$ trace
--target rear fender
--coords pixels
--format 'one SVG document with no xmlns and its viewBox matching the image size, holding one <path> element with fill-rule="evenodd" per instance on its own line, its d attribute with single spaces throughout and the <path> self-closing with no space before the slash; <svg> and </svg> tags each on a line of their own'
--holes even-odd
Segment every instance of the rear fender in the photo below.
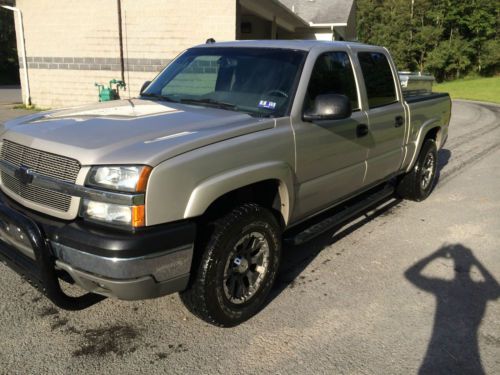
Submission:
<svg viewBox="0 0 500 375">
<path fill-rule="evenodd" d="M 413 154 L 412 155 L 410 162 L 406 168 L 406 172 L 409 172 L 413 167 L 417 159 L 423 144 L 425 137 L 429 131 L 436 128 L 440 128 L 441 126 L 439 119 L 433 118 L 428 121 L 422 125 L 417 136 L 416 141 L 409 143 L 408 147 L 414 148 L 408 152 Z M 440 142 L 440 135 L 441 129 L 438 133 L 437 145 L 439 148 Z"/>
</svg>

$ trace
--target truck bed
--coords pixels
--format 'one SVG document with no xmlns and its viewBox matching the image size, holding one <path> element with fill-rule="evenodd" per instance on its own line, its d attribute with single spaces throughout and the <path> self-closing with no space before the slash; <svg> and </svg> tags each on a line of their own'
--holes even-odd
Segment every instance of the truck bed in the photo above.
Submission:
<svg viewBox="0 0 500 375">
<path fill-rule="evenodd" d="M 405 137 L 406 150 L 402 168 L 406 170 L 411 167 L 418 156 L 418 152 L 423 141 L 423 138 L 429 129 L 436 127 L 436 124 L 440 124 L 436 138 L 436 145 L 438 149 L 441 149 L 446 141 L 448 134 L 448 128 L 451 112 L 451 100 L 448 93 L 427 93 L 429 94 L 409 95 L 404 96 L 408 113 L 409 123 Z"/>
<path fill-rule="evenodd" d="M 446 97 L 450 97 L 448 93 L 433 93 L 435 92 L 421 94 L 423 93 L 416 94 L 409 92 L 405 93 L 403 93 L 405 99 L 408 104 L 413 103 L 435 99 Z"/>
</svg>

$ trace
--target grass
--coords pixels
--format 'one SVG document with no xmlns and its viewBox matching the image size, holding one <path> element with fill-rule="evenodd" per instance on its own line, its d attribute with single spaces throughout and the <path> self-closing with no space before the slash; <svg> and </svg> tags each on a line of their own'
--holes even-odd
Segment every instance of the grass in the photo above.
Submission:
<svg viewBox="0 0 500 375">
<path fill-rule="evenodd" d="M 436 84 L 433 89 L 436 92 L 448 92 L 452 99 L 463 99 L 487 102 L 500 103 L 500 76 L 485 78 L 476 78 L 478 77 L 461 79 L 449 82 L 445 82 L 440 84 Z"/>
<path fill-rule="evenodd" d="M 31 105 L 32 106 L 27 106 L 24 104 L 18 104 L 13 107 L 13 109 L 17 109 L 30 110 L 36 112 L 45 111 L 49 109 L 47 108 L 41 108 Z"/>
</svg>

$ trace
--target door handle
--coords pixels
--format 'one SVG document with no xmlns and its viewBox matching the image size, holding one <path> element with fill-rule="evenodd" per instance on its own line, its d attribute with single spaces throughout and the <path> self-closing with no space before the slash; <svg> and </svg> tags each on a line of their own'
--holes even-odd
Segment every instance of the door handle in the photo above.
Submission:
<svg viewBox="0 0 500 375">
<path fill-rule="evenodd" d="M 369 131 L 368 126 L 365 124 L 358 124 L 356 128 L 356 133 L 357 137 L 362 137 L 367 135 Z"/>
<path fill-rule="evenodd" d="M 404 118 L 401 116 L 397 116 L 395 119 L 395 126 L 396 128 L 398 127 L 402 127 L 400 126 L 404 125 Z"/>
</svg>

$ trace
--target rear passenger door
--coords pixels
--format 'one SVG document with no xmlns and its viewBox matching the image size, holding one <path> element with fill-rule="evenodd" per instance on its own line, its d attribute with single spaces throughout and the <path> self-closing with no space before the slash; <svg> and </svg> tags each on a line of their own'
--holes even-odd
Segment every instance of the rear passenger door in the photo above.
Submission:
<svg viewBox="0 0 500 375">
<path fill-rule="evenodd" d="M 395 78 L 397 73 L 393 71 L 387 57 L 382 52 L 364 51 L 357 54 L 366 90 L 368 108 L 367 112 L 371 138 L 371 142 L 368 154 L 367 172 L 364 183 L 365 186 L 384 179 L 400 169 L 402 161 L 405 126 L 405 113 L 403 105 L 398 97 Z"/>
</svg>

